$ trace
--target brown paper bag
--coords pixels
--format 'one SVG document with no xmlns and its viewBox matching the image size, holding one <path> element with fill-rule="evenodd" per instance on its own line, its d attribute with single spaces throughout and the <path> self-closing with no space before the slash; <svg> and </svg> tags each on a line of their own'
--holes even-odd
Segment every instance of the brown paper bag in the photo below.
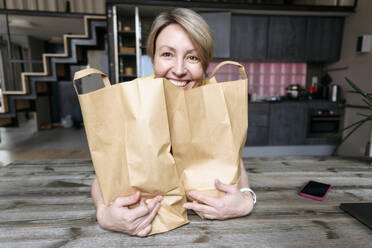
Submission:
<svg viewBox="0 0 372 248">
<path fill-rule="evenodd" d="M 162 195 L 163 199 L 158 213 L 153 222 L 151 234 L 164 232 L 188 223 L 186 211 L 182 206 L 186 201 L 184 190 L 179 180 L 174 159 L 170 152 L 171 144 L 164 93 L 163 79 L 139 79 L 129 82 L 111 85 L 106 75 L 95 69 L 91 68 L 76 72 L 74 78 L 74 86 L 77 93 L 76 80 L 95 73 L 100 74 L 103 80 L 105 87 L 90 93 L 78 94 L 91 156 L 105 205 L 110 205 L 118 196 L 127 196 L 133 194 L 137 191 L 141 191 L 141 196 L 146 199 L 155 197 L 157 195 Z"/>
<path fill-rule="evenodd" d="M 226 64 L 238 65 L 243 79 L 229 82 L 207 84 L 207 85 L 185 91 L 181 91 L 171 84 L 166 84 L 166 92 L 168 116 L 171 130 L 172 150 L 183 185 L 187 193 L 191 191 L 198 191 L 207 195 L 217 197 L 224 195 L 216 189 L 214 184 L 216 177 L 226 184 L 237 185 L 240 179 L 240 158 L 245 143 L 248 125 L 248 83 L 246 74 L 243 66 L 235 62 L 227 61 L 219 64 L 211 74 L 211 82 L 216 82 L 214 75 L 219 68 Z"/>
</svg>

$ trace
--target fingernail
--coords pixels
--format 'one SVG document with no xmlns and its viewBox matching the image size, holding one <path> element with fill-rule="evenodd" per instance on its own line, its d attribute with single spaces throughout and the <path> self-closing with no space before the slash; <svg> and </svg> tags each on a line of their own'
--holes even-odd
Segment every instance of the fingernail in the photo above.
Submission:
<svg viewBox="0 0 372 248">
<path fill-rule="evenodd" d="M 163 196 L 159 195 L 157 197 L 158 202 L 159 201 L 163 200 Z"/>
<path fill-rule="evenodd" d="M 184 208 L 188 208 L 189 206 L 190 205 L 186 203 L 184 204 L 183 205 Z"/>
<path fill-rule="evenodd" d="M 192 191 L 190 191 L 189 194 L 191 196 L 193 196 L 194 192 Z"/>
</svg>

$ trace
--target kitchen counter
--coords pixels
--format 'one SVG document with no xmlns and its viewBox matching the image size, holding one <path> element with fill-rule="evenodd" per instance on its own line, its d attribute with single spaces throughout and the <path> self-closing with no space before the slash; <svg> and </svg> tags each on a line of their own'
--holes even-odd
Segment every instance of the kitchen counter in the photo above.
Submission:
<svg viewBox="0 0 372 248">
<path fill-rule="evenodd" d="M 281 100 L 273 101 L 265 101 L 267 100 L 261 101 L 249 101 L 249 104 L 271 104 L 290 103 L 305 103 L 309 105 L 309 106 L 322 108 L 343 108 L 345 107 L 345 103 L 343 101 L 333 102 L 328 100 L 316 99 L 307 99 L 297 100 L 283 99 L 279 99 Z"/>
<path fill-rule="evenodd" d="M 248 113 L 248 121 L 249 125 L 246 146 L 266 146 L 270 145 L 274 146 L 281 145 L 325 145 L 330 144 L 335 145 L 339 143 L 341 138 L 340 133 L 328 134 L 313 134 L 310 132 L 311 118 L 312 111 L 317 109 L 328 110 L 336 110 L 340 113 L 339 120 L 339 129 L 342 125 L 344 103 L 340 102 L 332 102 L 324 100 L 317 100 L 286 100 L 271 102 L 249 102 Z"/>
</svg>

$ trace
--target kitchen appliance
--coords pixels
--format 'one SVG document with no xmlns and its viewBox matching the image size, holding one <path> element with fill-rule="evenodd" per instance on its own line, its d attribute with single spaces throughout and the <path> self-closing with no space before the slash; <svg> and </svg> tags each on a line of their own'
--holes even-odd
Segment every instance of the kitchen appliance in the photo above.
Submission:
<svg viewBox="0 0 372 248">
<path fill-rule="evenodd" d="M 341 116 L 341 111 L 338 109 L 310 109 L 310 121 L 309 126 L 308 137 L 337 137 L 340 130 Z"/>
<path fill-rule="evenodd" d="M 327 73 L 321 77 L 320 83 L 317 90 L 317 97 L 315 98 L 327 100 L 329 97 L 329 85 L 331 84 L 332 80 L 331 76 Z"/>
<path fill-rule="evenodd" d="M 301 90 L 301 86 L 297 84 L 291 84 L 287 86 L 286 91 L 287 98 L 292 99 L 298 99 L 300 95 Z"/>
<path fill-rule="evenodd" d="M 340 100 L 341 93 L 341 89 L 339 85 L 335 84 L 332 84 L 330 87 L 329 100 L 333 102 L 336 102 Z"/>
</svg>

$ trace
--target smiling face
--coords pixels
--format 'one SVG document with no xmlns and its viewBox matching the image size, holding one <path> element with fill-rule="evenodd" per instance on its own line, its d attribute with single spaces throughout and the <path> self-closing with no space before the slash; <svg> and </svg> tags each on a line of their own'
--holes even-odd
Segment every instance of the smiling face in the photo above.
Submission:
<svg viewBox="0 0 372 248">
<path fill-rule="evenodd" d="M 190 89 L 200 85 L 204 75 L 203 68 L 196 49 L 185 30 L 178 24 L 170 24 L 163 29 L 159 34 L 156 40 L 155 49 L 155 53 L 153 63 L 154 72 L 156 78 L 165 78 L 172 82 L 175 85 L 183 88 L 184 89 Z"/>
</svg>

